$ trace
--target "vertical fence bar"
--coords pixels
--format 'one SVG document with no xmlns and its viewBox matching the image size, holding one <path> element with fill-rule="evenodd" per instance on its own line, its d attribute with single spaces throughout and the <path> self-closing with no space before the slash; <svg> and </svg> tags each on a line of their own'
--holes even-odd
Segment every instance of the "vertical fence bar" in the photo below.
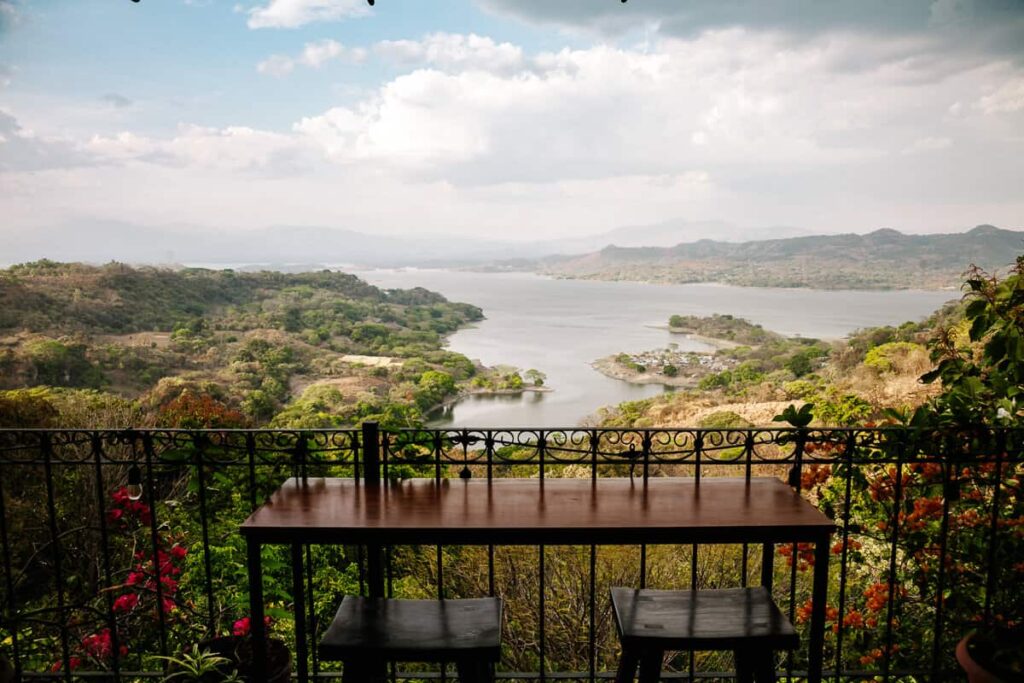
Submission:
<svg viewBox="0 0 1024 683">
<path fill-rule="evenodd" d="M 902 473 L 906 445 L 905 435 L 901 433 L 895 468 L 895 479 L 893 495 L 893 509 L 891 545 L 888 572 L 888 591 L 886 613 L 885 648 L 883 662 L 883 680 L 887 682 L 890 678 L 893 641 L 893 623 L 895 607 L 896 581 L 897 552 L 899 537 L 901 504 L 903 480 Z"/>
<path fill-rule="evenodd" d="M 160 555 L 160 543 L 157 518 L 157 493 L 155 485 L 154 468 L 154 451 L 152 434 L 147 432 L 142 435 L 143 447 L 146 470 L 147 495 L 150 506 L 150 536 L 152 551 L 152 559 L 156 596 L 156 608 L 159 619 L 159 638 L 161 653 L 165 658 L 168 654 L 167 627 L 164 605 Z M 162 660 L 164 672 L 167 672 L 167 660 Z M 132 434 L 130 437 L 134 445 L 136 435 Z"/>
<path fill-rule="evenodd" d="M 487 430 L 484 441 L 485 445 L 486 472 L 488 487 L 490 488 L 493 478 L 494 439 L 492 431 Z M 492 543 L 487 546 L 488 558 L 488 595 L 494 597 L 496 592 L 495 589 L 495 547 Z"/>
<path fill-rule="evenodd" d="M 104 582 L 107 587 L 112 588 L 113 582 L 109 551 L 109 536 L 106 515 L 105 491 L 103 475 L 103 455 L 102 440 L 98 433 L 93 432 L 90 436 L 93 457 L 97 499 L 97 519 L 100 536 Z M 108 590 L 105 594 L 106 598 L 107 623 L 111 636 L 111 643 L 112 671 L 115 681 L 121 681 L 120 670 L 121 663 L 120 646 L 120 638 L 113 609 L 113 592 Z"/>
<path fill-rule="evenodd" d="M 3 486 L 5 457 L 0 454 L 0 544 L 2 544 L 2 565 L 5 581 L 6 599 L 5 604 L 4 621 L 11 624 L 10 630 L 11 634 L 14 671 L 14 680 L 20 680 L 22 672 L 22 666 L 20 654 L 19 624 L 16 616 L 17 612 L 12 560 L 10 556 L 10 548 L 6 515 L 5 491 Z"/>
<path fill-rule="evenodd" d="M 642 477 L 645 490 L 649 480 L 651 445 L 651 438 L 649 429 L 642 432 L 641 446 L 642 468 Z M 640 588 L 644 589 L 647 585 L 647 544 L 641 544 L 640 549 Z"/>
<path fill-rule="evenodd" d="M 538 557 L 539 589 L 539 680 L 543 683 L 546 679 L 546 657 L 545 648 L 546 644 L 545 621 L 545 546 L 540 544 Z"/>
<path fill-rule="evenodd" d="M 363 457 L 364 469 L 364 484 L 369 487 L 381 485 L 381 447 L 379 426 L 377 422 L 367 421 L 362 424 Z"/>
<path fill-rule="evenodd" d="M 996 576 L 996 554 L 999 542 L 998 529 L 998 524 L 1000 513 L 1003 458 L 1004 443 L 997 444 L 995 466 L 995 481 L 992 502 L 992 512 L 989 530 L 989 539 L 984 610 L 984 619 L 986 624 L 992 624 L 992 597 L 996 590 L 995 580 Z"/>
<path fill-rule="evenodd" d="M 546 444 L 546 433 L 542 430 L 540 430 L 537 445 L 539 469 L 539 481 L 543 484 L 545 477 L 545 466 Z"/>
<path fill-rule="evenodd" d="M 594 683 L 596 679 L 596 561 L 596 546 L 591 544 L 589 560 L 588 633 L 588 666 L 590 683 Z"/>
<path fill-rule="evenodd" d="M 63 676 L 68 682 L 73 677 L 70 668 L 70 650 L 68 628 L 69 620 L 66 613 L 62 560 L 60 550 L 60 538 L 57 517 L 52 462 L 53 456 L 51 434 L 46 432 L 40 436 L 40 448 L 44 462 L 44 472 L 47 495 L 47 509 L 48 523 L 51 542 L 51 556 L 53 561 L 57 603 L 57 611 L 60 621 L 60 632 L 62 667 Z"/>
<path fill-rule="evenodd" d="M 694 444 L 695 467 L 694 472 L 695 485 L 699 488 L 701 481 L 702 458 L 704 446 L 704 431 L 699 429 L 695 431 Z M 692 590 L 698 590 L 698 544 L 694 543 L 691 545 L 690 570 L 690 586 Z M 695 651 L 691 649 L 688 653 L 688 673 L 690 682 L 695 680 Z"/>
<path fill-rule="evenodd" d="M 538 617 L 539 639 L 539 680 L 543 683 L 546 679 L 546 654 L 545 650 L 546 644 L 545 621 L 545 546 L 541 544 L 538 548 L 539 609 Z M 542 487 L 545 480 L 545 468 L 546 442 L 547 436 L 544 430 L 539 431 L 538 446 L 539 480 Z"/>
<path fill-rule="evenodd" d="M 946 557 L 949 528 L 950 505 L 954 490 L 952 476 L 956 476 L 952 465 L 948 463 L 942 463 L 941 468 L 942 473 L 943 499 L 942 515 L 940 526 L 938 572 L 936 588 L 935 615 L 933 631 L 932 658 L 932 667 L 931 672 L 932 680 L 939 680 L 941 668 L 943 624 L 945 603 Z"/>
<path fill-rule="evenodd" d="M 211 636 L 216 635 L 216 631 L 212 574 L 212 560 L 210 550 L 208 516 L 208 501 L 206 483 L 204 457 L 206 435 L 193 435 L 195 450 L 195 463 L 197 478 L 200 513 L 201 534 L 203 542 L 203 558 L 205 586 L 207 602 L 207 631 Z"/>
<path fill-rule="evenodd" d="M 368 490 L 381 487 L 381 457 L 379 424 L 375 422 L 363 422 L 362 429 L 364 472 L 364 485 Z M 384 597 L 384 570 L 382 566 L 381 547 L 375 544 L 369 544 L 367 548 L 367 574 L 369 593 L 370 597 Z M 390 571 L 390 557 L 387 566 Z"/>
<path fill-rule="evenodd" d="M 597 677 L 596 666 L 596 545 L 591 545 L 589 549 L 589 564 L 588 629 L 588 661 L 589 683 L 595 683 Z M 600 444 L 599 432 L 595 429 L 590 432 L 589 438 L 591 473 L 591 479 L 592 487 L 596 487 L 598 475 L 598 460 Z"/>
<path fill-rule="evenodd" d="M 295 628 L 297 677 L 299 683 L 307 683 L 308 679 L 308 630 L 305 621 L 304 587 L 303 582 L 304 567 L 302 547 L 298 542 L 290 545 L 292 569 L 293 608 L 296 624 Z"/>
<path fill-rule="evenodd" d="M 249 493 L 250 513 L 256 510 L 258 506 L 256 490 L 256 450 L 255 435 L 251 432 L 246 434 L 246 455 Z"/>
<path fill-rule="evenodd" d="M 752 456 L 754 439 L 752 430 L 746 430 L 745 434 L 744 449 L 744 480 L 749 487 L 752 477 Z M 749 583 L 749 543 L 745 542 L 742 544 L 741 565 L 741 587 L 747 587 Z"/>
<path fill-rule="evenodd" d="M 844 623 L 846 604 L 846 593 L 848 574 L 848 552 L 850 528 L 852 484 L 853 457 L 856 445 L 856 432 L 850 431 L 847 437 L 843 458 L 845 462 L 845 489 L 842 515 L 843 525 L 841 540 L 840 577 L 839 591 L 838 620 L 839 627 L 836 637 L 835 669 L 837 678 L 841 676 L 843 664 L 842 659 L 843 644 L 845 633 Z"/>
<path fill-rule="evenodd" d="M 362 466 L 360 455 L 361 450 L 360 439 L 360 432 L 354 430 L 351 434 L 351 448 L 353 464 L 353 479 L 358 482 L 361 478 L 361 464 Z"/>
<path fill-rule="evenodd" d="M 806 429 L 798 427 L 795 431 L 796 436 L 794 454 L 794 462 L 789 473 L 788 482 L 794 489 L 799 496 L 802 492 L 802 471 L 804 448 L 806 441 Z M 798 544 L 794 542 L 791 546 L 790 562 L 789 601 L 788 617 L 791 623 L 795 623 L 797 573 L 799 561 Z M 787 678 L 793 678 L 794 657 L 792 649 L 787 655 Z"/>
</svg>

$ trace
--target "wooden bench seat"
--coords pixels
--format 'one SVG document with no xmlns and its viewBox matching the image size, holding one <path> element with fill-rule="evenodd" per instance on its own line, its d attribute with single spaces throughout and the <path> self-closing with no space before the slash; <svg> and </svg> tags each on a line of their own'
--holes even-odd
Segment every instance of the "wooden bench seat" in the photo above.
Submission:
<svg viewBox="0 0 1024 683">
<path fill-rule="evenodd" d="M 732 650 L 736 655 L 737 679 L 743 683 L 756 679 L 760 683 L 774 681 L 774 651 L 798 648 L 799 637 L 790 621 L 779 611 L 766 588 L 757 587 L 713 590 L 660 590 L 621 588 L 611 588 L 613 613 L 622 648 L 617 683 L 629 683 L 640 665 L 640 683 L 652 683 L 658 680 L 664 652 L 674 650 Z"/>
<path fill-rule="evenodd" d="M 321 660 L 342 660 L 345 683 L 379 677 L 370 673 L 379 670 L 382 664 L 390 662 L 435 662 L 455 664 L 461 680 L 470 683 L 483 683 L 493 680 L 494 663 L 500 659 L 502 601 L 497 598 L 446 600 L 419 600 L 379 599 L 345 596 L 333 621 L 318 646 Z"/>
</svg>

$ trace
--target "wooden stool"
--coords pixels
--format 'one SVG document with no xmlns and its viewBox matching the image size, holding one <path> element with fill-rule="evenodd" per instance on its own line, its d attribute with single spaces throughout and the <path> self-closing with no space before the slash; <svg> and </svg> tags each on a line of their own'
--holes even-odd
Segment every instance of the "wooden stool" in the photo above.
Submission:
<svg viewBox="0 0 1024 683">
<path fill-rule="evenodd" d="M 500 658 L 502 601 L 497 598 L 446 600 L 404 600 L 345 596 L 335 617 L 319 645 L 320 659 L 343 661 L 343 683 L 363 683 L 371 679 L 379 679 L 387 662 L 420 662 L 455 663 L 460 680 L 464 683 L 490 683 L 494 678 L 494 665 Z"/>
<path fill-rule="evenodd" d="M 799 646 L 799 637 L 790 621 L 781 613 L 765 587 L 712 590 L 641 590 L 621 587 L 611 589 L 612 607 L 622 650 L 615 683 L 631 683 L 639 663 L 641 683 L 654 683 L 659 680 L 664 652 L 671 650 L 731 650 L 735 653 L 737 680 L 741 683 L 769 683 L 775 680 L 774 651 L 794 649 Z"/>
</svg>

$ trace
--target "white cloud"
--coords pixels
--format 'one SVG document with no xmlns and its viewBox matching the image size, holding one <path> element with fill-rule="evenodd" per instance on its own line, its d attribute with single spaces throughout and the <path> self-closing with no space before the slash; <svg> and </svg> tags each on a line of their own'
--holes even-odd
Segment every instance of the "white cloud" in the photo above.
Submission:
<svg viewBox="0 0 1024 683">
<path fill-rule="evenodd" d="M 794 49 L 775 36 L 732 30 L 706 33 L 696 40 L 662 40 L 648 52 L 603 46 L 541 54 L 527 61 L 512 51 L 502 51 L 509 59 L 493 60 L 493 45 L 455 36 L 434 36 L 429 40 L 387 44 L 386 50 L 439 65 L 399 76 L 356 105 L 336 108 L 298 121 L 294 130 L 314 140 L 337 162 L 372 161 L 462 183 L 605 177 L 635 174 L 684 173 L 696 167 L 783 164 L 790 167 L 858 162 L 899 152 L 921 138 L 942 139 L 940 134 L 921 135 L 919 115 L 935 116 L 949 108 L 947 90 L 963 84 L 945 81 L 908 84 L 904 68 L 858 69 L 836 75 L 833 63 L 851 47 L 844 41 L 816 41 Z M 468 50 L 473 45 L 486 45 L 489 50 Z"/>
<path fill-rule="evenodd" d="M 183 125 L 174 137 L 164 139 L 141 136 L 128 132 L 106 137 L 96 136 L 84 145 L 84 150 L 106 163 L 141 162 L 169 166 L 214 169 L 226 171 L 254 171 L 274 175 L 286 172 L 297 172 L 309 167 L 311 161 L 317 158 L 317 152 L 293 136 L 241 126 L 229 126 L 222 129 L 189 125 Z"/>
<path fill-rule="evenodd" d="M 90 164 L 92 160 L 80 151 L 74 141 L 55 135 L 43 135 L 23 126 L 13 114 L 0 109 L 0 171 L 25 171 L 32 172 L 55 168 L 71 168 Z"/>
<path fill-rule="evenodd" d="M 291 128 L 274 132 L 240 124 L 221 128 L 182 126 L 163 135 L 126 132 L 96 136 L 42 159 L 32 146 L 21 148 L 29 163 L 11 164 L 0 182 L 12 191 L 0 198 L 0 215 L 32 216 L 31 207 L 105 215 L 117 212 L 197 223 L 318 223 L 373 231 L 428 230 L 468 233 L 514 229 L 520 234 L 578 234 L 675 218 L 716 218 L 747 225 L 794 224 L 818 231 L 865 230 L 884 225 L 913 229 L 946 229 L 987 221 L 1018 227 L 1024 204 L 1015 180 L 1024 174 L 1024 148 L 1014 99 L 1022 68 L 1008 60 L 921 59 L 908 39 L 836 34 L 795 42 L 778 33 L 734 29 L 704 32 L 695 38 L 654 38 L 636 49 L 602 45 L 534 54 L 481 36 L 435 34 L 421 40 L 375 45 L 374 52 L 410 66 L 401 74 L 346 98 L 350 103 L 300 117 Z M 289 58 L 290 69 L 323 65 L 346 54 L 324 40 Z M 886 56 L 878 61 L 858 61 L 864 53 Z M 16 172 L 31 167 L 43 170 L 35 175 Z M 988 109 L 1006 114 L 988 118 Z"/>
<path fill-rule="evenodd" d="M 1006 113 L 1024 110 L 1024 78 L 1019 78 L 1006 82 L 997 89 L 979 100 L 977 106 L 986 114 Z"/>
<path fill-rule="evenodd" d="M 915 154 L 942 150 L 950 147 L 954 143 L 950 138 L 942 137 L 927 137 L 917 139 L 910 145 L 902 150 L 901 154 Z"/>
<path fill-rule="evenodd" d="M 327 22 L 360 17 L 371 13 L 365 0 L 270 0 L 266 5 L 248 9 L 249 18 L 247 24 L 249 28 L 296 28 L 313 22 Z"/>
<path fill-rule="evenodd" d="M 294 57 L 290 57 L 286 55 L 275 54 L 257 65 L 257 69 L 260 73 L 280 77 L 289 74 L 298 66 L 306 66 L 312 68 L 318 68 L 330 61 L 339 60 L 351 63 L 358 63 L 364 61 L 366 57 L 366 50 L 362 48 L 348 48 L 336 41 L 329 39 L 307 43 L 301 53 Z"/>
<path fill-rule="evenodd" d="M 378 42 L 373 49 L 380 56 L 403 64 L 426 64 L 447 70 L 513 71 L 522 68 L 524 64 L 523 52 L 520 47 L 507 42 L 497 44 L 492 38 L 471 34 L 433 33 L 420 40 L 389 40 Z"/>
</svg>

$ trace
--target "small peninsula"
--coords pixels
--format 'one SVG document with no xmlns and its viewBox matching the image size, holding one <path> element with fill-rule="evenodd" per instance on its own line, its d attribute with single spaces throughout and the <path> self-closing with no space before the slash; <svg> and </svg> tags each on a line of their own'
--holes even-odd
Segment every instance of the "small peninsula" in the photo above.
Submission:
<svg viewBox="0 0 1024 683">
<path fill-rule="evenodd" d="M 662 384 L 668 386 L 691 388 L 711 388 L 730 381 L 733 374 L 761 373 L 784 368 L 799 376 L 811 370 L 819 358 L 825 355 L 821 343 L 813 339 L 785 337 L 746 320 L 729 315 L 715 314 L 707 317 L 672 315 L 664 329 L 702 342 L 717 349 L 712 353 L 679 350 L 674 343 L 665 348 L 636 353 L 619 353 L 595 360 L 591 366 L 608 377 L 638 384 Z"/>
</svg>

